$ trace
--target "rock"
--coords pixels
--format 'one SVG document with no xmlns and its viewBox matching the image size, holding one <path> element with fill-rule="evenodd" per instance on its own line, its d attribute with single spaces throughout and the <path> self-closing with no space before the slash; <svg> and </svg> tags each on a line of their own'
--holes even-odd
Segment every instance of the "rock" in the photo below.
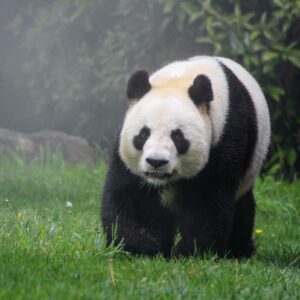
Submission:
<svg viewBox="0 0 300 300">
<path fill-rule="evenodd" d="M 72 164 L 76 164 L 83 161 L 96 161 L 96 155 L 95 151 L 88 143 L 85 139 L 79 137 L 68 135 L 64 133 L 55 131 L 41 131 L 30 135 L 32 141 L 37 151 L 42 148 L 48 150 L 53 153 L 60 150 L 63 156 L 66 161 Z"/>
<path fill-rule="evenodd" d="M 82 162 L 96 163 L 96 152 L 85 139 L 79 137 L 68 135 L 64 133 L 56 131 L 42 131 L 31 134 L 24 134 L 4 129 L 0 129 L 0 152 L 13 152 L 22 153 L 26 160 L 30 161 L 39 157 L 42 150 L 47 153 L 52 154 L 56 152 L 61 152 L 64 160 L 73 165 Z"/>
<path fill-rule="evenodd" d="M 29 137 L 25 134 L 23 134 L 9 130 L 5 129 L 0 129 L 0 151 L 2 152 L 7 151 L 7 152 L 11 151 L 16 152 L 22 152 L 29 153 L 33 151 L 34 147 L 33 143 Z"/>
</svg>

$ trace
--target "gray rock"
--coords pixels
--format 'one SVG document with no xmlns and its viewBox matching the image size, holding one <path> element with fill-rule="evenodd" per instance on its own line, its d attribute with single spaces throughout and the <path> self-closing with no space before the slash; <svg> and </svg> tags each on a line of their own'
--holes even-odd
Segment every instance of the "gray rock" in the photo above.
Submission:
<svg viewBox="0 0 300 300">
<path fill-rule="evenodd" d="M 30 161 L 39 158 L 41 151 L 52 154 L 57 152 L 61 153 L 65 161 L 73 165 L 82 162 L 95 163 L 96 159 L 96 152 L 84 138 L 68 135 L 64 133 L 56 131 L 42 131 L 31 134 L 24 134 L 5 129 L 0 129 L 0 152 L 16 152 L 22 154 L 26 160 Z"/>
<path fill-rule="evenodd" d="M 28 135 L 5 129 L 0 129 L 0 150 L 1 152 L 5 151 L 22 152 L 32 152 L 34 148 L 34 147 L 33 143 Z"/>
</svg>

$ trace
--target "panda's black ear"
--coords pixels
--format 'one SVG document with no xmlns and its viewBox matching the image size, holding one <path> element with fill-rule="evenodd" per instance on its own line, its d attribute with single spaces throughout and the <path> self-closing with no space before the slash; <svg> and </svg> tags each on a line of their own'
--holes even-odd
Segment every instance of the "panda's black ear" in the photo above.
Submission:
<svg viewBox="0 0 300 300">
<path fill-rule="evenodd" d="M 132 74 L 128 81 L 126 94 L 129 99 L 139 99 L 143 97 L 151 88 L 151 86 L 149 80 L 149 75 L 147 71 L 143 70 L 139 70 Z"/>
<path fill-rule="evenodd" d="M 206 76 L 202 74 L 203 75 L 199 75 L 194 79 L 193 83 L 188 90 L 188 93 L 191 99 L 192 99 L 196 106 L 198 106 L 203 103 L 207 105 L 213 100 L 213 93 L 210 79 Z"/>
</svg>

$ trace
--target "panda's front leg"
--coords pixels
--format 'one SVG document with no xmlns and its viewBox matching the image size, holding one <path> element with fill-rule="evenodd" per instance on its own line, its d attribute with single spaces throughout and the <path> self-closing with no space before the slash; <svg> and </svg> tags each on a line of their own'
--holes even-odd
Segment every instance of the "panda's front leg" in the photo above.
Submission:
<svg viewBox="0 0 300 300">
<path fill-rule="evenodd" d="M 121 190 L 115 186 L 111 187 L 108 183 L 103 194 L 101 215 L 103 228 L 106 234 L 107 241 L 107 245 L 122 243 L 125 250 L 133 254 L 153 256 L 160 253 L 167 257 L 170 256 L 174 233 L 174 226 L 172 217 L 169 211 L 161 207 L 159 201 L 155 196 L 148 192 L 148 197 L 144 197 L 147 193 L 141 189 L 138 193 L 132 194 L 122 188 Z"/>
<path fill-rule="evenodd" d="M 139 222 L 138 222 L 135 210 L 130 201 L 126 201 L 124 195 L 118 197 L 118 199 L 122 199 L 127 205 L 120 205 L 111 194 L 109 198 L 105 196 L 102 205 L 102 222 L 106 237 L 107 247 L 113 243 L 116 245 L 120 243 L 124 246 L 124 250 L 133 254 L 148 255 L 153 256 L 159 252 L 159 240 L 151 234 L 149 230 Z"/>
<path fill-rule="evenodd" d="M 215 253 L 220 257 L 224 257 L 228 251 L 229 239 L 233 221 L 234 213 L 234 194 L 228 189 L 218 189 L 214 191 L 208 191 L 199 193 L 200 197 L 195 194 L 189 194 L 189 198 L 182 198 L 177 208 L 177 225 L 180 235 L 180 240 L 173 252 L 175 256 L 186 256 L 198 254 L 202 254 L 208 251 Z"/>
</svg>

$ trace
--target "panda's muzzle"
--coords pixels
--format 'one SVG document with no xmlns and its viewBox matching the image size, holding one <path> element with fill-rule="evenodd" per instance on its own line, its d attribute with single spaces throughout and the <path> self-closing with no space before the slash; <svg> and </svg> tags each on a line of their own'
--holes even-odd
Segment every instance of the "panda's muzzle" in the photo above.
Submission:
<svg viewBox="0 0 300 300">
<path fill-rule="evenodd" d="M 151 172 L 145 172 L 146 177 L 155 179 L 159 179 L 163 180 L 170 179 L 175 173 L 176 172 L 171 173 L 167 173 Z"/>
<path fill-rule="evenodd" d="M 146 158 L 147 163 L 152 167 L 156 169 L 164 166 L 168 164 L 169 161 L 165 159 L 158 159 L 150 158 Z"/>
</svg>

